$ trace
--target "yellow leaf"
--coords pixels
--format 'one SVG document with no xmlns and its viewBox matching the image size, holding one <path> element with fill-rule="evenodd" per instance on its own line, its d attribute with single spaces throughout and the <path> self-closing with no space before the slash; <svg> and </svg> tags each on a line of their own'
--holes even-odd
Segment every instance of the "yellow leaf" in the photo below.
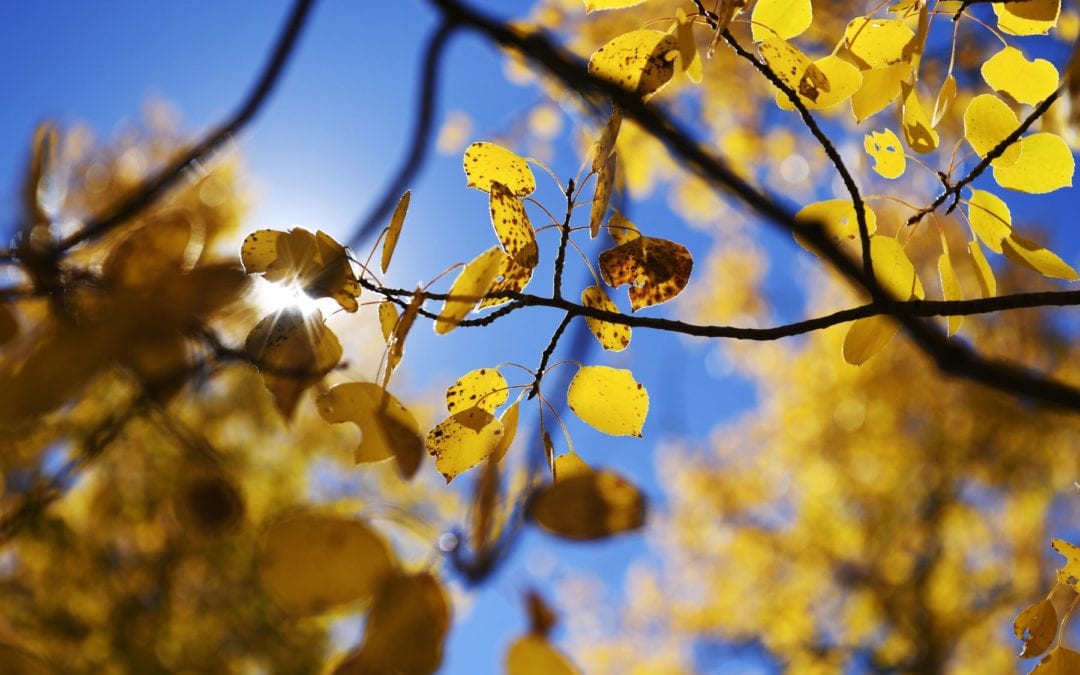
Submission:
<svg viewBox="0 0 1080 675">
<path fill-rule="evenodd" d="M 936 149 L 939 143 L 939 135 L 933 128 L 930 121 L 921 105 L 914 85 L 902 84 L 901 91 L 903 98 L 903 105 L 902 126 L 905 139 L 909 147 L 916 152 L 923 154 L 928 153 Z"/>
<path fill-rule="evenodd" d="M 614 213 L 608 218 L 607 229 L 608 233 L 616 243 L 620 245 L 637 238 L 641 236 L 641 233 L 633 222 L 618 213 Z"/>
<path fill-rule="evenodd" d="M 984 157 L 1019 127 L 1019 121 L 1008 105 L 993 95 L 983 94 L 972 99 L 964 113 L 965 137 L 979 156 Z M 1016 164 L 1021 155 L 1021 144 L 1017 142 L 1009 146 L 993 163 L 995 167 L 1000 166 L 1004 167 Z"/>
<path fill-rule="evenodd" d="M 813 62 L 813 66 L 823 75 L 829 86 L 819 89 L 815 89 L 816 99 L 800 94 L 800 100 L 809 109 L 823 109 L 845 101 L 858 91 L 862 85 L 863 75 L 858 69 L 849 63 L 833 55 L 829 55 Z M 794 106 L 785 94 L 779 92 L 775 95 L 777 106 L 784 110 L 795 110 Z"/>
<path fill-rule="evenodd" d="M 1035 105 L 1055 91 L 1059 81 L 1059 73 L 1051 62 L 1044 59 L 1028 61 L 1020 50 L 1010 46 L 1006 46 L 983 64 L 981 68 L 982 75 L 987 84 L 996 91 L 1024 104 Z"/>
<path fill-rule="evenodd" d="M 520 292 L 524 290 L 530 281 L 533 274 L 534 268 L 518 266 L 510 256 L 505 256 L 495 281 L 488 292 L 489 297 L 483 300 L 479 305 L 481 309 L 491 306 L 503 304 L 512 300 L 507 296 L 501 296 L 497 294 L 504 292 Z"/>
<path fill-rule="evenodd" d="M 849 328 L 843 343 L 842 352 L 845 362 L 856 366 L 861 365 L 885 348 L 899 330 L 898 324 L 891 317 L 879 316 L 871 316 L 854 321 Z"/>
<path fill-rule="evenodd" d="M 538 247 L 533 229 L 522 200 L 511 193 L 509 189 L 497 181 L 493 181 L 490 190 L 490 209 L 491 219 L 496 235 L 507 254 L 519 266 L 531 269 L 538 263 Z"/>
<path fill-rule="evenodd" d="M 1060 583 L 1068 585 L 1075 589 L 1080 582 L 1080 548 L 1062 539 L 1054 538 L 1051 543 L 1053 550 L 1066 557 L 1066 563 L 1064 567 L 1058 570 L 1057 576 Z"/>
<path fill-rule="evenodd" d="M 595 540 L 639 528 L 644 524 L 646 509 L 645 496 L 632 484 L 611 471 L 601 470 L 570 477 L 544 486 L 529 502 L 528 516 L 549 533 L 571 540 Z"/>
<path fill-rule="evenodd" d="M 482 368 L 468 372 L 446 390 L 446 405 L 449 413 L 453 413 L 470 408 L 477 407 L 492 413 L 508 399 L 508 384 L 497 368 Z"/>
<path fill-rule="evenodd" d="M 1040 246 L 1035 242 L 1022 237 L 1014 232 L 1006 239 L 1002 241 L 1004 254 L 1013 261 L 1045 276 L 1073 281 L 1080 279 L 1076 271 L 1053 252 Z"/>
<path fill-rule="evenodd" d="M 776 37 L 787 39 L 795 37 L 803 33 L 812 24 L 812 7 L 811 0 L 758 0 L 754 7 L 751 17 L 752 36 L 754 41 L 761 41 Z"/>
<path fill-rule="evenodd" d="M 366 621 L 364 639 L 360 649 L 349 654 L 333 671 L 333 675 L 428 675 L 437 671 L 442 661 L 443 644 L 451 622 L 450 606 L 445 592 L 435 577 L 425 571 L 414 575 L 394 575 L 387 577 L 377 591 Z"/>
<path fill-rule="evenodd" d="M 1024 642 L 1020 655 L 1021 658 L 1031 658 L 1042 654 L 1050 645 L 1057 633 L 1058 627 L 1058 617 L 1053 605 L 1049 599 L 1044 599 L 1026 608 L 1016 618 L 1013 626 L 1014 634 Z"/>
<path fill-rule="evenodd" d="M 354 451 L 354 459 L 357 464 L 378 462 L 396 457 L 399 470 L 406 479 L 415 474 L 423 455 L 423 443 L 417 422 L 410 412 L 394 397 L 382 387 L 374 383 L 360 382 L 337 384 L 317 399 L 316 406 L 323 419 L 330 423 L 352 422 L 361 429 L 362 439 Z"/>
<path fill-rule="evenodd" d="M 1061 0 L 1026 0 L 1022 2 L 1002 3 L 994 3 L 993 8 L 998 20 L 998 26 L 1003 32 L 1014 35 L 1028 35 L 1047 34 L 1057 23 L 1061 8 Z"/>
<path fill-rule="evenodd" d="M 851 97 L 852 111 L 858 123 L 882 110 L 900 94 L 902 82 L 906 80 L 911 71 L 910 63 L 903 61 L 883 67 L 862 70 L 862 85 Z"/>
<path fill-rule="evenodd" d="M 823 99 L 823 95 L 831 91 L 831 84 L 826 74 L 799 49 L 782 38 L 772 38 L 758 45 L 758 51 L 771 70 L 790 88 L 798 93 L 800 97 L 814 103 Z"/>
<path fill-rule="evenodd" d="M 992 270 L 977 240 L 969 242 L 968 249 L 971 261 L 973 265 L 980 288 L 981 293 L 984 298 L 993 297 L 996 295 L 996 280 Z"/>
<path fill-rule="evenodd" d="M 380 327 L 385 342 L 389 344 L 394 334 L 394 331 L 398 321 L 398 315 L 395 304 L 390 301 L 384 301 L 379 304 L 378 311 L 379 315 Z"/>
<path fill-rule="evenodd" d="M 1043 657 L 1029 675 L 1074 675 L 1080 672 L 1080 653 L 1058 645 L 1050 653 Z"/>
<path fill-rule="evenodd" d="M 456 327 L 491 288 L 506 256 L 497 246 L 482 253 L 466 265 L 455 280 L 447 294 L 451 297 L 445 301 L 443 308 L 435 322 L 435 331 L 440 334 L 448 333 Z"/>
<path fill-rule="evenodd" d="M 973 194 L 968 204 L 968 216 L 973 230 L 986 246 L 996 253 L 1002 254 L 1002 241 L 1012 235 L 1012 226 L 1011 213 L 1006 203 L 994 194 L 983 190 L 973 190 Z"/>
<path fill-rule="evenodd" d="M 958 301 L 964 299 L 963 293 L 950 259 L 949 253 L 946 249 L 939 258 L 938 269 L 943 291 L 943 298 L 947 301 Z M 956 333 L 962 325 L 963 316 L 948 316 L 947 321 L 947 329 L 950 336 Z"/>
<path fill-rule="evenodd" d="M 669 54 L 678 52 L 678 43 L 675 36 L 654 29 L 640 29 L 617 36 L 593 53 L 588 62 L 588 72 L 593 76 L 612 83 L 642 96 L 648 96 L 662 88 L 674 75 L 673 60 Z"/>
<path fill-rule="evenodd" d="M 169 211 L 131 232 L 112 251 L 102 266 L 102 276 L 110 285 L 131 289 L 148 289 L 170 279 L 185 266 L 192 229 L 190 221 L 183 211 Z"/>
<path fill-rule="evenodd" d="M 577 453 L 572 450 L 564 454 L 554 458 L 553 468 L 554 479 L 558 481 L 566 479 L 583 474 L 592 473 L 592 469 L 585 463 Z"/>
<path fill-rule="evenodd" d="M 597 174 L 593 200 L 590 209 L 590 238 L 595 238 L 599 232 L 611 198 L 613 189 L 618 156 L 614 152 L 609 155 L 607 160 L 600 168 Z"/>
<path fill-rule="evenodd" d="M 490 412 L 478 407 L 473 407 L 455 413 L 435 427 L 428 434 L 425 442 L 428 453 L 435 458 L 436 467 L 449 483 L 457 476 L 481 462 L 498 449 L 504 433 L 503 424 Z"/>
<path fill-rule="evenodd" d="M 613 323 L 590 317 L 586 317 L 588 327 L 605 350 L 616 351 L 621 351 L 627 347 L 631 339 L 631 328 L 625 325 Z M 583 306 L 618 313 L 618 308 L 610 299 L 602 287 L 593 285 L 582 290 L 581 301 Z"/>
<path fill-rule="evenodd" d="M 845 53 L 862 69 L 881 68 L 904 61 L 908 61 L 916 46 L 915 33 L 900 20 L 859 17 L 850 21 L 846 28 L 844 39 Z"/>
<path fill-rule="evenodd" d="M 1014 165 L 1002 166 L 996 162 L 992 163 L 994 179 L 1000 186 L 1014 190 L 1034 194 L 1042 194 L 1071 186 L 1075 168 L 1075 160 L 1066 142 L 1058 135 L 1046 132 L 1039 132 L 1023 138 L 1019 141 L 1020 155 Z"/>
<path fill-rule="evenodd" d="M 587 13 L 591 12 L 625 8 L 634 6 L 645 2 L 645 0 L 584 0 Z"/>
<path fill-rule="evenodd" d="M 936 128 L 940 122 L 950 110 L 957 96 L 957 82 L 955 77 L 950 73 L 946 78 L 941 87 L 937 96 L 931 122 L 931 126 Z"/>
<path fill-rule="evenodd" d="M 895 238 L 881 235 L 871 237 L 871 255 L 875 277 L 884 290 L 900 300 L 921 299 L 925 297 L 924 289 L 916 273 L 915 268 L 903 248 Z"/>
<path fill-rule="evenodd" d="M 410 202 L 411 198 L 411 191 L 407 190 L 400 199 L 392 215 L 390 223 L 387 229 L 386 236 L 383 245 L 381 257 L 381 269 L 384 274 L 387 270 L 390 262 L 399 239 L 400 235 Z"/>
<path fill-rule="evenodd" d="M 342 347 L 334 334 L 324 325 L 321 312 L 307 317 L 299 309 L 292 308 L 264 317 L 248 335 L 245 344 L 246 351 L 261 372 L 267 389 L 272 393 L 277 408 L 286 419 L 290 419 L 304 390 L 321 379 L 336 366 L 342 355 Z"/>
<path fill-rule="evenodd" d="M 873 170 L 880 175 L 889 179 L 894 179 L 900 177 L 906 169 L 906 159 L 899 138 L 887 127 L 882 133 L 874 131 L 864 137 L 864 149 L 874 160 Z"/>
<path fill-rule="evenodd" d="M 314 234 L 302 228 L 295 228 L 289 231 L 262 230 L 250 233 L 241 246 L 241 259 L 248 274 L 261 273 L 267 281 L 298 285 L 311 297 L 332 297 L 345 311 L 354 312 L 358 309 L 357 298 L 362 290 L 354 274 L 345 248 L 321 230 Z"/>
<path fill-rule="evenodd" d="M 388 343 L 387 366 L 384 377 L 383 386 L 385 387 L 389 380 L 390 375 L 397 367 L 403 357 L 405 340 L 415 320 L 424 301 L 424 294 L 419 285 L 414 292 L 409 304 L 393 327 L 393 334 Z"/>
<path fill-rule="evenodd" d="M 515 402 L 505 410 L 499 420 L 503 427 L 503 431 L 498 444 L 491 454 L 491 459 L 496 462 L 501 462 L 509 448 L 512 444 L 515 437 L 519 418 L 519 403 Z"/>
<path fill-rule="evenodd" d="M 702 79 L 702 64 L 693 30 L 693 24 L 682 9 L 678 7 L 676 17 L 677 21 L 675 31 L 677 41 L 681 67 L 691 81 L 695 83 L 700 83 Z"/>
<path fill-rule="evenodd" d="M 795 214 L 796 223 L 803 224 L 815 222 L 824 226 L 826 236 L 840 242 L 857 240 L 859 236 L 857 217 L 853 201 L 842 199 L 835 199 L 810 203 Z M 868 233 L 872 235 L 876 232 L 877 217 L 874 211 L 864 204 Z M 807 250 L 813 252 L 804 238 L 796 231 L 794 235 L 797 242 Z"/>
<path fill-rule="evenodd" d="M 464 168 L 467 178 L 467 186 L 488 192 L 493 182 L 498 182 L 507 187 L 512 194 L 518 197 L 526 197 L 536 189 L 535 177 L 524 159 L 508 149 L 490 142 L 477 142 L 470 145 L 464 153 Z"/>
<path fill-rule="evenodd" d="M 365 600 L 373 595 L 397 565 L 390 548 L 378 533 L 361 520 L 320 513 L 294 513 L 274 522 L 265 532 L 258 560 L 258 569 L 263 585 L 273 596 L 285 612 L 291 615 L 304 616 L 322 613 L 338 605 Z"/>
<path fill-rule="evenodd" d="M 639 237 L 601 253 L 599 259 L 600 270 L 604 281 L 613 287 L 630 284 L 629 293 L 632 311 L 664 302 L 678 295 L 688 283 L 693 264 L 692 256 L 685 247 L 677 243 L 662 239 L 649 237 Z"/>
<path fill-rule="evenodd" d="M 621 125 L 622 116 L 621 111 L 617 106 L 613 106 L 612 113 L 602 132 L 600 137 L 594 145 L 592 167 L 592 172 L 599 172 L 608 161 L 616 142 Z"/>
<path fill-rule="evenodd" d="M 648 394 L 644 387 L 636 381 L 630 371 L 602 366 L 582 366 L 572 380 L 567 391 L 568 406 L 580 419 L 603 433 L 616 436 L 628 435 L 639 437 L 648 412 L 649 400 Z"/>
<path fill-rule="evenodd" d="M 506 675 L 575 675 L 579 672 L 570 662 L 543 637 L 532 635 L 526 635 L 516 639 L 509 647 L 506 654 L 505 669 Z"/>
</svg>

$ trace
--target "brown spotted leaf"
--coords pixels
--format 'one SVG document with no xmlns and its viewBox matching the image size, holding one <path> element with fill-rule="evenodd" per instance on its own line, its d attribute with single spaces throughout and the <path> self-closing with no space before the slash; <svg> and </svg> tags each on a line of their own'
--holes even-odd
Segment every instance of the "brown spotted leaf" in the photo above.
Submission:
<svg viewBox="0 0 1080 675">
<path fill-rule="evenodd" d="M 665 85 L 674 76 L 674 55 L 678 53 L 678 42 L 676 36 L 653 29 L 639 29 L 616 37 L 598 49 L 589 59 L 588 70 L 590 74 L 643 96 L 651 95 Z"/>
<path fill-rule="evenodd" d="M 650 237 L 639 237 L 601 253 L 599 264 L 604 281 L 613 287 L 630 284 L 629 294 L 632 311 L 667 301 L 679 294 L 688 283 L 693 264 L 692 255 L 683 245 L 667 240 Z"/>
<path fill-rule="evenodd" d="M 498 449 L 504 434 L 503 424 L 490 412 L 478 407 L 473 407 L 455 413 L 435 427 L 428 434 L 425 441 L 428 453 L 435 458 L 436 467 L 449 483 L 458 475 L 478 464 Z"/>
<path fill-rule="evenodd" d="M 1024 658 L 1031 658 L 1042 654 L 1050 645 L 1057 633 L 1058 627 L 1058 618 L 1052 602 L 1048 599 L 1044 599 L 1026 608 L 1016 617 L 1013 627 L 1015 635 L 1024 642 L 1019 657 Z"/>
<path fill-rule="evenodd" d="M 534 231 L 525 209 L 524 202 L 501 183 L 493 180 L 490 190 L 490 208 L 491 220 L 496 234 L 508 256 L 516 265 L 529 269 L 534 268 L 538 261 L 538 248 Z"/>
<path fill-rule="evenodd" d="M 497 368 L 481 368 L 466 373 L 446 390 L 446 404 L 448 412 L 452 414 L 470 408 L 477 407 L 492 413 L 508 399 L 508 384 Z"/>
<path fill-rule="evenodd" d="M 497 295 L 503 292 L 511 292 L 520 293 L 526 288 L 532 277 L 534 268 L 518 266 L 510 256 L 505 256 L 495 281 L 487 292 L 490 297 L 485 298 L 479 305 L 480 309 L 492 306 L 504 304 L 510 301 L 510 297 Z"/>
<path fill-rule="evenodd" d="M 614 351 L 621 351 L 629 345 L 631 338 L 631 328 L 626 325 L 614 323 L 586 316 L 588 327 L 605 350 Z M 583 306 L 618 313 L 618 308 L 608 296 L 602 287 L 593 285 L 582 290 L 581 301 Z"/>
<path fill-rule="evenodd" d="M 411 199 L 411 191 L 406 191 L 399 200 L 392 217 L 386 233 L 381 256 L 381 269 L 384 274 L 387 270 L 401 233 L 404 222 Z"/>
<path fill-rule="evenodd" d="M 515 153 L 499 145 L 488 142 L 476 142 L 469 146 L 464 153 L 464 168 L 468 181 L 467 186 L 488 192 L 494 182 L 502 183 L 515 197 L 526 197 L 536 189 L 535 178 L 526 161 Z"/>
</svg>

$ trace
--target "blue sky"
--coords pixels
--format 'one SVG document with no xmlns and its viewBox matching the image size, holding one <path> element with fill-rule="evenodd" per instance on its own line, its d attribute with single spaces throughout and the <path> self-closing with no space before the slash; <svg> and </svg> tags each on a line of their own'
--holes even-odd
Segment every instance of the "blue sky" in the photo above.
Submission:
<svg viewBox="0 0 1080 675">
<path fill-rule="evenodd" d="M 19 183 L 33 129 L 41 119 L 87 123 L 100 138 L 109 138 L 123 123 L 133 121 L 147 99 L 158 98 L 178 105 L 185 131 L 199 132 L 228 115 L 252 83 L 290 5 L 283 1 L 192 3 L 121 0 L 99 3 L 55 1 L 0 3 L 0 89 L 5 99 L 0 118 L 0 232 L 8 232 L 16 221 Z M 318 3 L 291 63 L 262 113 L 236 141 L 255 197 L 246 229 L 300 226 L 322 229 L 343 238 L 381 192 L 407 147 L 423 40 L 434 29 L 435 17 L 423 1 L 361 2 L 326 0 Z M 631 369 L 650 391 L 653 404 L 643 441 L 611 441 L 576 423 L 571 427 L 580 453 L 591 463 L 614 466 L 643 486 L 661 504 L 652 452 L 662 439 L 679 434 L 698 436 L 753 403 L 753 390 L 745 383 L 710 375 L 704 349 L 690 348 L 672 336 L 637 331 L 630 352 L 616 356 L 590 355 L 593 360 Z M 593 571 L 613 581 L 615 590 L 629 559 L 649 555 L 639 536 L 591 546 L 569 546 L 530 532 L 511 560 L 477 595 L 468 619 L 452 631 L 443 673 L 497 673 L 503 645 L 524 629 L 520 596 L 534 578 L 537 555 L 554 556 L 560 570 Z M 414 188 L 405 239 L 390 280 L 405 287 L 456 261 L 468 260 L 494 243 L 487 220 L 487 200 L 465 187 L 459 157 L 433 154 Z M 440 339 L 426 332 L 409 346 L 410 380 L 439 390 L 468 369 L 516 359 L 533 368 L 560 315 L 541 311 L 507 320 L 497 331 L 458 331 Z M 442 68 L 443 82 L 438 125 L 450 110 L 467 110 L 481 141 L 485 130 L 504 131 L 518 113 L 539 99 L 536 90 L 505 83 L 499 54 L 470 33 L 456 37 Z M 1073 189 L 1049 199 L 1009 199 L 1014 211 L 1054 227 L 1077 202 Z M 1074 265 L 1080 253 L 1080 236 L 1055 228 L 1056 249 Z M 503 16 L 521 16 L 528 8 L 527 0 L 473 2 Z M 663 204 L 634 204 L 635 220 L 675 222 Z M 563 142 L 553 167 L 561 176 L 573 173 L 579 160 Z M 765 247 L 786 256 L 800 255 L 789 240 L 767 232 Z M 673 227 L 692 248 L 708 244 L 700 233 Z"/>
</svg>

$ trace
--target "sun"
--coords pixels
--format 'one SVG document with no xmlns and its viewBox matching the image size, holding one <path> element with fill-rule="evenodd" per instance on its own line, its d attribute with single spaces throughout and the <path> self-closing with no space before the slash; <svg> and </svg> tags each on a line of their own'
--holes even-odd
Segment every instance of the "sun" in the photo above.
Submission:
<svg viewBox="0 0 1080 675">
<path fill-rule="evenodd" d="M 282 283 L 270 282 L 262 278 L 257 278 L 252 289 L 252 301 L 262 314 L 266 315 L 279 312 L 291 308 L 297 308 L 306 316 L 314 313 L 318 308 L 318 302 L 306 294 L 299 283 Z"/>
</svg>

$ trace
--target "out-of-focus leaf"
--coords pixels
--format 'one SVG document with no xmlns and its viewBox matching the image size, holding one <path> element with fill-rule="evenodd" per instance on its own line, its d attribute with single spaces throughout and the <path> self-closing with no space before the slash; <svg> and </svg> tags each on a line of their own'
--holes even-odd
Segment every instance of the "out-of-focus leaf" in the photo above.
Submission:
<svg viewBox="0 0 1080 675">
<path fill-rule="evenodd" d="M 793 38 L 803 33 L 812 23 L 812 9 L 811 0 L 759 0 L 755 3 L 751 18 L 751 26 L 753 41 L 760 41 L 777 37 L 785 39 Z"/>
<path fill-rule="evenodd" d="M 611 153 L 604 164 L 598 169 L 593 199 L 590 209 L 590 237 L 595 238 L 599 232 L 608 208 L 612 194 L 617 164 L 616 153 Z"/>
<path fill-rule="evenodd" d="M 275 522 L 266 530 L 258 560 L 258 568 L 263 585 L 275 598 L 284 611 L 291 615 L 304 616 L 322 613 L 335 606 L 368 599 L 385 584 L 397 567 L 393 554 L 383 538 L 362 520 L 326 514 L 304 512 L 288 515 Z"/>
<path fill-rule="evenodd" d="M 449 413 L 453 413 L 470 408 L 477 407 L 488 412 L 492 413 L 508 399 L 508 384 L 497 368 L 481 368 L 466 373 L 446 390 L 446 405 Z"/>
<path fill-rule="evenodd" d="M 1058 645 L 1050 653 L 1043 657 L 1029 675 L 1074 675 L 1080 671 L 1080 653 Z"/>
<path fill-rule="evenodd" d="M 674 65 L 672 55 L 678 53 L 678 43 L 675 36 L 654 29 L 639 29 L 616 37 L 598 49 L 589 59 L 588 70 L 590 74 L 643 96 L 652 94 L 664 86 L 674 75 Z"/>
<path fill-rule="evenodd" d="M 899 138 L 887 127 L 883 132 L 874 131 L 864 137 L 864 149 L 874 160 L 873 170 L 880 175 L 889 179 L 899 178 L 904 172 L 906 168 L 906 159 Z"/>
<path fill-rule="evenodd" d="M 516 436 L 517 429 L 519 418 L 519 403 L 515 402 L 505 410 L 499 420 L 503 428 L 503 432 L 497 445 L 490 455 L 493 462 L 501 462 Z"/>
<path fill-rule="evenodd" d="M 324 232 L 319 231 L 314 234 L 302 228 L 295 228 L 287 232 L 272 230 L 260 230 L 247 235 L 241 247 L 241 260 L 248 274 L 261 273 L 267 281 L 298 285 L 313 298 L 331 297 L 347 312 L 356 312 L 361 288 L 352 268 L 345 248 Z"/>
<path fill-rule="evenodd" d="M 611 471 L 600 470 L 571 477 L 548 484 L 532 497 L 528 507 L 528 516 L 547 531 L 564 538 L 575 540 L 595 540 L 639 528 L 644 524 L 646 509 L 646 498 L 635 486 Z"/>
<path fill-rule="evenodd" d="M 508 149 L 490 142 L 476 142 L 469 146 L 464 153 L 464 168 L 468 181 L 466 186 L 489 192 L 493 182 L 501 183 L 516 197 L 526 197 L 536 189 L 535 178 L 525 159 Z"/>
<path fill-rule="evenodd" d="M 381 256 L 381 269 L 384 274 L 387 270 L 399 239 L 410 202 L 411 198 L 411 191 L 407 190 L 399 200 L 392 215 L 390 223 L 387 229 L 386 236 L 383 245 Z"/>
<path fill-rule="evenodd" d="M 147 224 L 132 231 L 111 252 L 102 267 L 102 276 L 108 284 L 118 287 L 133 289 L 145 289 L 154 287 L 163 281 L 172 277 L 183 268 L 192 231 L 191 224 L 185 212 L 173 210 L 155 218 Z"/>
<path fill-rule="evenodd" d="M 1072 186 L 1075 167 L 1075 160 L 1066 142 L 1058 135 L 1047 132 L 1039 132 L 1023 138 L 1019 141 L 1020 153 L 1018 160 L 1010 166 L 1003 166 L 993 163 L 993 176 L 999 185 L 1006 188 L 1032 194 L 1042 194 Z"/>
<path fill-rule="evenodd" d="M 54 125 L 43 121 L 35 130 L 31 158 L 24 184 L 23 209 L 28 221 L 36 226 L 49 223 L 49 215 L 43 207 L 41 196 L 46 177 L 53 169 L 56 163 L 58 134 Z"/>
<path fill-rule="evenodd" d="M 5 675 L 54 675 L 55 671 L 45 661 L 34 654 L 12 645 L 0 643 L 0 671 Z"/>
<path fill-rule="evenodd" d="M 692 82 L 700 83 L 702 79 L 702 62 L 693 30 L 693 24 L 681 7 L 676 10 L 676 24 L 674 29 L 677 42 L 681 68 Z"/>
<path fill-rule="evenodd" d="M 996 280 L 992 270 L 977 240 L 969 242 L 968 249 L 982 296 L 987 298 L 996 296 Z"/>
<path fill-rule="evenodd" d="M 629 283 L 629 295 L 632 311 L 664 302 L 678 295 L 687 286 L 693 265 L 693 259 L 689 251 L 681 244 L 663 239 L 642 236 L 603 252 L 599 258 L 599 267 L 604 281 L 614 288 Z"/>
<path fill-rule="evenodd" d="M 1058 617 L 1053 605 L 1049 599 L 1043 599 L 1022 611 L 1016 618 L 1013 625 L 1014 634 L 1024 642 L 1020 654 L 1020 658 L 1033 658 L 1043 653 L 1050 645 L 1057 633 L 1058 627 Z"/>
<path fill-rule="evenodd" d="M 642 385 L 636 381 L 630 371 L 602 366 L 583 366 L 572 379 L 567 392 L 568 407 L 584 422 L 604 433 L 617 436 L 627 435 L 639 437 L 647 415 L 649 403 L 648 393 Z"/>
<path fill-rule="evenodd" d="M 415 290 L 409 304 L 395 324 L 392 337 L 389 343 L 389 349 L 387 357 L 387 366 L 384 376 L 383 384 L 384 389 L 388 383 L 391 373 L 396 369 L 403 357 L 404 347 L 406 338 L 413 325 L 426 296 L 419 286 Z"/>
<path fill-rule="evenodd" d="M 631 328 L 625 325 L 613 323 L 590 317 L 585 317 L 590 330 L 604 349 L 612 351 L 622 351 L 629 345 L 631 338 Z M 593 285 L 582 290 L 581 302 L 583 306 L 618 313 L 618 308 L 608 296 L 602 287 Z"/>
<path fill-rule="evenodd" d="M 396 459 L 399 470 L 404 477 L 408 478 L 415 474 L 422 458 L 424 445 L 416 420 L 404 405 L 382 387 L 374 383 L 353 382 L 336 385 L 317 399 L 316 406 L 323 419 L 331 423 L 353 422 L 361 429 L 362 438 L 353 455 L 357 464 L 383 461 L 392 457 Z"/>
<path fill-rule="evenodd" d="M 592 472 L 592 470 L 581 458 L 575 451 L 570 451 L 554 458 L 553 469 L 554 479 L 557 481 Z"/>
<path fill-rule="evenodd" d="M 509 647 L 506 654 L 505 671 L 506 675 L 575 675 L 579 672 L 568 659 L 550 644 L 545 638 L 531 634 L 518 637 Z"/>
<path fill-rule="evenodd" d="M 426 446 L 428 453 L 435 458 L 436 467 L 449 483 L 457 476 L 481 462 L 498 449 L 504 434 L 503 424 L 490 412 L 476 406 L 455 413 L 432 429 L 426 436 Z"/>
<path fill-rule="evenodd" d="M 626 8 L 641 4 L 647 0 L 584 0 L 587 13 L 592 12 Z"/>
<path fill-rule="evenodd" d="M 0 347 L 13 339 L 18 333 L 18 323 L 13 311 L 8 303 L 0 301 Z"/>
<path fill-rule="evenodd" d="M 490 190 L 490 208 L 491 220 L 496 234 L 506 253 L 518 266 L 532 269 L 538 263 L 538 248 L 535 235 L 522 200 L 514 195 L 508 188 L 497 181 L 493 181 Z"/>
<path fill-rule="evenodd" d="M 1061 555 L 1065 556 L 1066 560 L 1065 566 L 1058 570 L 1057 577 L 1059 582 L 1075 588 L 1080 584 L 1080 547 L 1072 544 L 1062 539 L 1056 538 L 1051 541 L 1052 548 Z"/>
<path fill-rule="evenodd" d="M 452 285 L 448 294 L 452 299 L 447 300 L 434 324 L 436 333 L 445 334 L 454 329 L 477 304 L 482 296 L 486 294 L 492 286 L 497 275 L 502 266 L 505 255 L 497 246 L 482 253 L 464 267 Z"/>
<path fill-rule="evenodd" d="M 592 171 L 597 172 L 607 163 L 616 142 L 621 125 L 622 118 L 621 109 L 613 105 L 612 113 L 604 127 L 599 138 L 594 145 L 592 165 Z"/>
</svg>

